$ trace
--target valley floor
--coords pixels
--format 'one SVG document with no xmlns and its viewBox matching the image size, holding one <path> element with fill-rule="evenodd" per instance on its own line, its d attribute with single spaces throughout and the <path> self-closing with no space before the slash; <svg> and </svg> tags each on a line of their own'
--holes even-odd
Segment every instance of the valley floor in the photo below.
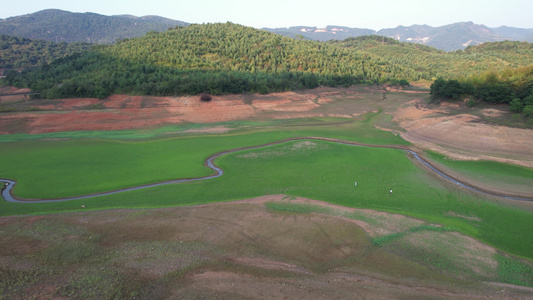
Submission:
<svg viewBox="0 0 533 300">
<path fill-rule="evenodd" d="M 532 129 L 512 127 L 512 114 L 506 107 L 490 106 L 467 108 L 459 103 L 430 104 L 428 91 L 377 87 L 353 87 L 348 88 L 321 88 L 310 90 L 259 95 L 233 95 L 215 96 L 211 102 L 200 102 L 199 96 L 171 97 L 158 97 L 115 95 L 103 100 L 91 99 L 29 100 L 11 98 L 3 105 L 19 111 L 0 114 L 0 134 L 14 134 L 19 133 L 42 134 L 52 132 L 118 130 L 152 128 L 177 124 L 205 123 L 214 125 L 190 130 L 185 133 L 223 133 L 233 130 L 225 124 L 241 120 L 262 120 L 319 117 L 337 117 L 349 119 L 358 119 L 371 112 L 382 112 L 382 116 L 375 126 L 381 129 L 391 131 L 413 144 L 415 150 L 431 150 L 445 155 L 448 160 L 483 160 L 503 162 L 533 168 L 533 148 Z M 528 187 L 501 187 L 479 181 L 475 182 L 450 168 L 445 171 L 459 180 L 496 194 L 512 194 L 519 197 L 533 197 L 533 190 Z"/>
<path fill-rule="evenodd" d="M 0 270 L 2 277 L 0 288 L 4 298 L 128 298 L 175 299 L 179 298 L 242 299 L 267 299 L 284 297 L 290 299 L 372 298 L 387 299 L 425 298 L 440 299 L 527 299 L 533 295 L 532 288 L 490 283 L 498 279 L 497 251 L 471 238 L 453 232 L 415 231 L 411 229 L 430 225 L 419 220 L 388 213 L 337 206 L 302 198 L 273 195 L 235 202 L 149 210 L 119 210 L 26 217 L 0 218 Z M 382 237 L 401 233 L 408 233 L 395 241 L 386 242 L 377 247 L 370 242 Z M 428 261 L 427 257 L 446 260 L 451 267 L 443 268 L 434 261 Z"/>
<path fill-rule="evenodd" d="M 121 209 L 0 218 L 0 299 L 64 298 L 93 299 L 133 298 L 142 299 L 180 299 L 184 298 L 237 299 L 305 298 L 318 299 L 408 299 L 417 298 L 448 299 L 532 299 L 532 287 L 507 284 L 511 282 L 531 286 L 532 261 L 507 254 L 447 226 L 400 215 L 367 209 L 348 208 L 310 199 L 281 195 L 269 195 L 252 199 L 223 203 L 153 209 Z M 445 157 L 433 161 L 457 178 L 493 192 L 506 193 L 510 191 L 529 197 L 533 196 L 530 183 L 515 182 L 513 175 L 506 175 L 509 182 L 498 184 L 488 180 L 470 177 L 447 165 L 445 161 L 484 160 L 509 163 L 527 168 L 533 168 L 533 148 L 532 129 L 516 127 L 512 114 L 502 107 L 482 106 L 467 108 L 459 103 L 430 104 L 428 92 L 375 87 L 354 87 L 349 88 L 321 88 L 313 90 L 262 95 L 233 95 L 217 96 L 209 103 L 200 102 L 199 97 L 155 97 L 114 95 L 106 99 L 68 99 L 56 100 L 2 99 L 2 107 L 13 111 L 0 114 L 0 134 L 18 136 L 30 134 L 44 138 L 53 132 L 148 129 L 179 124 L 204 124 L 181 132 L 163 131 L 163 135 L 209 134 L 215 136 L 235 130 L 233 122 L 329 117 L 365 122 L 368 115 L 373 115 L 372 124 L 412 143 L 411 147 L 419 152 L 430 149 Z M 477 231 L 476 223 L 485 221 L 475 216 L 446 210 L 434 218 L 465 220 Z M 533 212 L 533 202 L 521 203 L 497 199 L 501 209 L 508 204 Z"/>
<path fill-rule="evenodd" d="M 135 129 L 186 123 L 218 123 L 242 120 L 281 119 L 301 118 L 321 116 L 356 118 L 366 113 L 381 110 L 392 117 L 392 121 L 398 125 L 384 124 L 384 129 L 395 130 L 405 139 L 423 149 L 432 149 L 456 159 L 488 159 L 533 167 L 533 142 L 531 130 L 501 125 L 503 121 L 511 124 L 511 113 L 504 107 L 495 106 L 467 108 L 458 103 L 435 105 L 428 104 L 429 93 L 425 92 L 374 87 L 353 87 L 349 88 L 321 88 L 310 90 L 259 95 L 233 95 L 215 96 L 211 102 L 200 102 L 199 96 L 171 97 L 160 97 L 113 95 L 106 99 L 17 100 L 16 98 L 3 101 L 5 107 L 18 108 L 18 112 L 0 114 L 0 134 L 26 133 L 35 134 L 54 132 Z M 211 130 L 219 133 L 226 130 L 222 125 Z"/>
</svg>

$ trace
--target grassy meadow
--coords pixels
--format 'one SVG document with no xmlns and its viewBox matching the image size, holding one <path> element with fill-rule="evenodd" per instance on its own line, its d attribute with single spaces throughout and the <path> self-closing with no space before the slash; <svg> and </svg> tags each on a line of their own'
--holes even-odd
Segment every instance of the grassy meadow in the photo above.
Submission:
<svg viewBox="0 0 533 300">
<path fill-rule="evenodd" d="M 51 203 L 0 203 L 0 216 L 53 213 L 120 208 L 150 208 L 200 204 L 243 199 L 265 195 L 281 194 L 311 198 L 349 207 L 365 208 L 401 214 L 443 226 L 448 231 L 455 231 L 471 236 L 508 253 L 528 259 L 533 259 L 533 219 L 530 212 L 514 208 L 483 195 L 461 189 L 450 183 L 444 182 L 412 161 L 407 152 L 398 149 L 360 147 L 316 140 L 296 140 L 262 148 L 239 151 L 218 158 L 215 163 L 226 171 L 222 177 L 208 180 L 169 185 L 88 199 Z M 190 134 L 155 132 L 139 137 L 139 132 L 124 133 L 120 138 L 88 138 L 81 133 L 76 137 L 51 139 L 29 139 L 22 134 L 17 141 L 6 141 L 0 144 L 1 163 L 0 178 L 16 179 L 15 196 L 38 199 L 67 197 L 102 192 L 173 179 L 206 176 L 213 172 L 203 165 L 206 157 L 226 150 L 265 144 L 296 137 L 325 137 L 378 145 L 408 145 L 405 141 L 391 133 L 375 129 L 372 123 L 384 117 L 378 113 L 371 113 L 356 121 L 342 122 L 338 119 L 313 119 L 278 122 L 238 122 L 231 124 L 232 130 L 224 134 Z M 483 172 L 484 168 L 470 167 L 471 172 Z M 387 244 L 389 240 L 382 240 L 380 244 Z M 472 161 L 473 166 L 480 164 Z"/>
<path fill-rule="evenodd" d="M 427 156 L 433 161 L 464 176 L 469 179 L 477 182 L 481 182 L 485 185 L 492 186 L 512 192 L 530 192 L 533 184 L 533 169 L 525 167 L 490 161 L 465 161 L 449 159 L 445 156 L 436 152 L 428 151 Z"/>
<path fill-rule="evenodd" d="M 387 132 L 378 131 L 371 126 L 370 120 L 377 116 L 371 113 L 366 120 L 362 122 L 338 124 L 338 119 L 325 119 L 301 120 L 292 124 L 275 126 L 277 122 L 251 123 L 245 122 L 229 134 L 217 135 L 166 137 L 139 139 L 138 132 L 131 131 L 130 139 L 126 139 L 127 134 L 122 135 L 122 139 L 88 139 L 87 136 L 94 133 L 76 133 L 80 137 L 75 139 L 71 133 L 55 134 L 55 140 L 27 140 L 26 134 L 19 136 L 22 141 L 1 143 L 0 154 L 6 161 L 0 171 L 0 176 L 18 181 L 14 192 L 17 197 L 34 199 L 61 198 L 108 191 L 128 187 L 180 178 L 203 177 L 213 172 L 203 165 L 206 158 L 217 153 L 237 148 L 247 147 L 265 144 L 285 139 L 306 136 L 327 137 L 372 144 L 407 144 L 405 141 Z M 337 124 L 334 126 L 317 126 L 328 122 Z M 61 136 L 72 137 L 65 140 L 58 140 Z M 260 129 L 248 129 L 251 125 Z"/>
</svg>

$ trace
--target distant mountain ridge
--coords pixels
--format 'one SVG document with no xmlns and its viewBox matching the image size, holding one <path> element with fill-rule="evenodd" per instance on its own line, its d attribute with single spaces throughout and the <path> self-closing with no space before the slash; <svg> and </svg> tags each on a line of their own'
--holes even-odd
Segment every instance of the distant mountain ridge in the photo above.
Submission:
<svg viewBox="0 0 533 300">
<path fill-rule="evenodd" d="M 505 26 L 501 26 L 496 28 L 492 28 L 492 31 L 499 35 L 509 37 L 513 39 L 522 41 L 533 42 L 533 29 L 529 29 L 517 28 Z"/>
<path fill-rule="evenodd" d="M 190 25 L 187 23 L 156 16 L 151 16 L 137 17 L 128 15 L 110 16 L 106 16 L 94 13 L 76 13 L 55 9 L 49 9 L 30 14 L 3 19 L 0 19 L 0 34 L 35 39 L 39 39 L 57 42 L 74 42 L 78 41 L 91 43 L 104 44 L 109 44 L 121 39 L 128 38 L 139 37 L 151 31 L 165 31 L 170 27 Z"/>
<path fill-rule="evenodd" d="M 334 39 L 338 40 L 342 40 L 347 38 L 367 35 L 371 35 L 375 34 L 375 31 L 370 29 L 353 28 L 341 26 L 335 26 L 329 25 L 328 27 L 322 28 L 306 26 L 297 26 L 286 28 L 277 28 L 273 29 L 269 28 L 262 28 L 262 29 L 278 34 L 295 38 L 301 37 L 313 40 L 326 41 Z"/>
<path fill-rule="evenodd" d="M 94 13 L 76 13 L 55 9 L 49 9 L 34 13 L 0 20 L 0 34 L 35 39 L 40 39 L 58 42 L 73 42 L 77 41 L 101 44 L 111 44 L 121 39 L 139 37 L 151 31 L 161 32 L 176 26 L 189 26 L 189 23 L 156 16 L 147 16 L 139 17 L 128 15 L 107 16 Z M 425 25 L 399 26 L 395 28 L 382 29 L 378 31 L 362 28 L 353 28 L 342 26 L 329 26 L 322 28 L 307 26 L 295 26 L 287 28 L 263 28 L 261 29 L 285 36 L 323 41 L 334 40 L 343 40 L 347 38 L 369 35 L 376 35 L 394 38 L 399 41 L 423 44 L 447 51 L 463 49 L 471 45 L 477 45 L 488 42 L 511 40 L 533 42 L 533 29 L 516 28 L 504 26 L 493 28 L 468 22 L 462 22 L 436 27 Z"/>
<path fill-rule="evenodd" d="M 346 38 L 367 35 L 378 35 L 393 38 L 399 41 L 404 42 L 418 43 L 430 46 L 447 51 L 451 51 L 465 48 L 471 45 L 477 45 L 487 42 L 510 40 L 533 42 L 533 29 L 527 29 L 508 27 L 504 26 L 496 28 L 490 28 L 486 26 L 475 24 L 471 22 L 463 22 L 437 27 L 433 27 L 426 25 L 399 26 L 395 28 L 382 29 L 378 31 L 368 29 L 364 29 L 335 26 L 328 26 L 324 28 L 301 26 L 297 26 L 286 28 L 262 28 L 281 35 L 293 37 L 301 37 L 314 40 L 328 41 L 329 40 L 342 40 Z"/>
</svg>

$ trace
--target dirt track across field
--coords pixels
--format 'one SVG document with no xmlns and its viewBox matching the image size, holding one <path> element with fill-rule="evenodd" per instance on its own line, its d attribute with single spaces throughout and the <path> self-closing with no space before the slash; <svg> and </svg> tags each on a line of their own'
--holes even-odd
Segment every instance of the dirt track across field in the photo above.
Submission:
<svg viewBox="0 0 533 300">
<path fill-rule="evenodd" d="M 151 298 L 269 299 L 273 298 L 308 299 L 354 298 L 359 299 L 410 299 L 417 298 L 456 299 L 532 299 L 532 288 L 490 283 L 497 275 L 496 249 L 454 232 L 419 232 L 408 235 L 399 243 L 442 255 L 464 269 L 462 273 L 449 273 L 425 265 L 414 256 L 400 256 L 389 249 L 372 246 L 372 238 L 407 231 L 425 222 L 403 216 L 375 211 L 340 207 L 312 200 L 281 195 L 272 195 L 237 202 L 148 210 L 115 210 L 22 217 L 0 218 L 0 270 L 4 281 L 17 283 L 5 289 L 4 296 L 14 298 L 59 299 L 72 295 L 77 298 L 116 298 L 119 290 L 124 297 Z M 359 87 L 355 88 L 321 88 L 316 90 L 265 95 L 229 95 L 215 98 L 210 103 L 201 103 L 198 97 L 147 97 L 116 95 L 102 101 L 97 99 L 35 100 L 14 102 L 22 108 L 35 107 L 41 110 L 0 114 L 0 134 L 19 133 L 40 133 L 79 130 L 114 130 L 153 127 L 189 122 L 210 123 L 237 120 L 326 116 L 357 118 L 365 113 L 380 111 L 391 118 L 375 125 L 401 135 L 420 149 L 434 149 L 454 159 L 490 159 L 533 167 L 533 130 L 495 125 L 485 119 L 510 114 L 502 107 L 488 107 L 469 110 L 457 104 L 428 105 L 428 93 L 405 93 L 401 91 Z M 269 210 L 266 203 L 283 203 L 322 206 L 334 213 L 297 213 Z M 202 130 L 218 134 L 229 130 L 220 125 Z M 450 211 L 444 214 L 464 218 L 477 219 Z"/>
<path fill-rule="evenodd" d="M 198 96 L 170 97 L 157 97 L 114 95 L 106 99 L 21 100 L 16 104 L 20 108 L 39 110 L 0 114 L 0 134 L 27 133 L 31 134 L 68 131 L 112 130 L 149 128 L 184 123 L 213 123 L 242 120 L 286 119 L 324 116 L 350 118 L 357 118 L 365 113 L 381 111 L 391 117 L 391 122 L 379 123 L 379 128 L 392 131 L 413 143 L 415 148 L 423 150 L 434 150 L 452 159 L 465 160 L 494 160 L 533 168 L 533 130 L 504 126 L 490 121 L 508 117 L 511 113 L 504 107 L 484 107 L 469 109 L 458 103 L 435 105 L 428 104 L 429 94 L 425 92 L 376 87 L 353 87 L 349 88 L 319 88 L 311 90 L 260 95 L 233 95 L 215 96 L 211 102 L 201 102 Z M 227 132 L 228 128 L 215 124 L 212 128 L 203 128 L 204 132 L 217 133 Z M 524 190 L 519 195 L 531 194 L 531 190 Z M 453 174 L 456 178 L 465 181 L 460 174 Z"/>
<path fill-rule="evenodd" d="M 198 96 L 172 97 L 158 97 L 115 95 L 103 100 L 93 99 L 32 100 L 20 104 L 40 111 L 0 114 L 0 134 L 27 133 L 31 134 L 66 131 L 109 130 L 136 129 L 184 123 L 214 123 L 236 120 L 261 119 L 300 118 L 318 116 L 330 116 L 352 118 L 371 111 L 384 110 L 403 130 L 399 132 L 403 138 L 423 149 L 432 149 L 458 159 L 483 159 L 499 161 L 533 167 L 533 130 L 509 127 L 486 122 L 485 118 L 494 118 L 511 113 L 503 107 L 493 107 L 475 111 L 461 108 L 460 104 L 443 104 L 439 106 L 427 105 L 428 93 L 417 91 L 403 91 L 389 88 L 385 89 L 355 87 L 357 88 L 321 88 L 305 91 L 277 93 L 266 95 L 233 95 L 215 96 L 211 102 L 201 102 Z M 390 97 L 402 93 L 401 101 Z"/>
<path fill-rule="evenodd" d="M 83 199 L 143 189 L 169 184 L 182 183 L 194 181 L 212 179 L 223 175 L 224 170 L 215 165 L 215 159 L 222 155 L 237 152 L 243 150 L 260 148 L 297 140 L 320 140 L 349 145 L 376 148 L 389 148 L 403 150 L 408 152 L 413 157 L 413 161 L 422 165 L 429 171 L 437 175 L 442 179 L 469 189 L 476 192 L 496 197 L 501 197 L 510 200 L 533 202 L 533 198 L 528 193 L 522 194 L 510 192 L 505 194 L 496 189 L 492 189 L 486 187 L 482 188 L 471 186 L 468 180 L 453 178 L 451 174 L 446 174 L 444 170 L 438 168 L 419 156 L 419 154 L 405 147 L 394 146 L 372 145 L 343 141 L 335 139 L 310 137 L 301 137 L 297 138 L 293 138 L 262 145 L 258 145 L 245 148 L 232 149 L 214 155 L 207 158 L 205 164 L 215 172 L 215 174 L 203 177 L 183 179 L 177 179 L 165 182 L 161 182 L 147 185 L 133 187 L 97 194 L 87 195 L 69 198 L 38 200 L 28 200 L 16 198 L 10 193 L 16 182 L 10 180 L 0 179 L 0 182 L 3 187 L 1 192 L 4 199 L 9 202 L 20 203 L 40 203 L 60 201 L 65 201 Z"/>
</svg>

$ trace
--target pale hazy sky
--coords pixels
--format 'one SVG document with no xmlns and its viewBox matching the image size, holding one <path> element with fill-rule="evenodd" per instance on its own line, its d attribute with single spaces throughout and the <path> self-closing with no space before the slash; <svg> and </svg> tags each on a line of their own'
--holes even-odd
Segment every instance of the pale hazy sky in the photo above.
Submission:
<svg viewBox="0 0 533 300">
<path fill-rule="evenodd" d="M 77 12 L 92 12 L 106 15 L 129 14 L 137 16 L 157 15 L 190 23 L 201 23 L 230 22 L 258 28 L 267 27 L 286 27 L 299 25 L 323 27 L 330 25 L 375 29 L 390 28 L 400 25 L 408 26 L 416 24 L 425 24 L 436 27 L 457 22 L 470 21 L 490 27 L 506 26 L 525 28 L 533 28 L 533 0 L 363 0 L 312 0 L 304 1 L 282 0 L 263 0 L 259 1 L 247 0 L 92 0 L 0 0 L 0 19 L 32 13 L 44 9 L 53 8 Z"/>
</svg>

